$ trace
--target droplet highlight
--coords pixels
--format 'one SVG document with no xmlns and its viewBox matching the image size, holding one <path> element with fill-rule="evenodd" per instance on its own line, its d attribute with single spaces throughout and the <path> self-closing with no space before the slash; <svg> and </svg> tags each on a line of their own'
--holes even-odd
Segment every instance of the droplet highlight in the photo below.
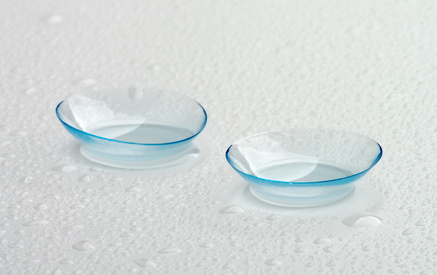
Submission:
<svg viewBox="0 0 437 275">
<path fill-rule="evenodd" d="M 94 245 L 87 241 L 78 241 L 80 242 L 76 242 L 73 246 L 73 248 L 79 251 L 91 251 L 95 249 L 96 247 Z"/>
</svg>

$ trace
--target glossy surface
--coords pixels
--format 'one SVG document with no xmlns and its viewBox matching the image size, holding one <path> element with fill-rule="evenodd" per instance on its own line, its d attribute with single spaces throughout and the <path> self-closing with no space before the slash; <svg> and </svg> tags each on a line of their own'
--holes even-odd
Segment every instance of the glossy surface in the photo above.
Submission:
<svg viewBox="0 0 437 275">
<path fill-rule="evenodd" d="M 316 206 L 331 203 L 345 197 L 353 191 L 355 181 L 359 179 L 377 163 L 382 155 L 382 150 L 378 143 L 367 137 L 357 134 L 325 130 L 306 129 L 308 130 L 295 130 L 280 132 L 271 132 L 254 135 L 243 139 L 230 146 L 226 153 L 226 157 L 231 166 L 246 180 L 251 184 L 251 192 L 260 199 L 269 203 L 285 206 L 299 207 L 304 206 Z"/>
<path fill-rule="evenodd" d="M 81 142 L 81 151 L 88 159 L 107 165 L 125 168 L 142 168 L 147 167 L 158 161 L 177 156 L 190 147 L 192 139 L 202 131 L 206 124 L 207 116 L 202 106 L 195 101 L 181 94 L 153 89 L 127 89 L 126 90 L 96 91 L 74 95 L 59 104 L 56 110 L 57 116 L 68 131 Z"/>
</svg>

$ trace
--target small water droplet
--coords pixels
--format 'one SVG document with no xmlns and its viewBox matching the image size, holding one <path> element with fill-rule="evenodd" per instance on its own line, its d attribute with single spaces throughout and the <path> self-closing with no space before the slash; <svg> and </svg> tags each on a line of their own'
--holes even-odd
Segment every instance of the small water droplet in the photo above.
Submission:
<svg viewBox="0 0 437 275">
<path fill-rule="evenodd" d="M 84 182 L 91 182 L 91 178 L 92 179 L 90 175 L 84 175 L 80 177 L 79 180 L 79 181 Z"/>
<path fill-rule="evenodd" d="M 79 251 L 90 251 L 95 249 L 95 246 L 89 242 L 87 241 L 77 241 L 73 246 L 73 248 Z"/>
<path fill-rule="evenodd" d="M 129 229 L 132 231 L 137 232 L 141 230 L 141 227 L 137 226 L 134 226 Z"/>
<path fill-rule="evenodd" d="M 272 220 L 272 221 L 281 219 L 281 216 L 274 214 L 271 215 L 267 217 L 268 220 Z"/>
<path fill-rule="evenodd" d="M 84 228 L 84 226 L 82 225 L 74 225 L 66 227 L 66 229 L 76 230 L 80 230 Z"/>
<path fill-rule="evenodd" d="M 27 260 L 23 262 L 26 264 L 31 264 L 38 263 L 41 261 L 37 259 L 30 259 L 32 260 Z"/>
<path fill-rule="evenodd" d="M 230 206 L 226 207 L 220 210 L 219 213 L 224 214 L 240 214 L 244 212 L 244 209 L 241 208 L 237 206 Z"/>
<path fill-rule="evenodd" d="M 65 265 L 72 265 L 75 263 L 71 260 L 67 259 L 64 259 L 62 260 L 58 263 Z"/>
<path fill-rule="evenodd" d="M 29 176 L 25 177 L 21 180 L 23 183 L 27 183 L 26 184 L 31 182 L 33 178 Z"/>
<path fill-rule="evenodd" d="M 415 204 L 411 203 L 408 203 L 404 205 L 399 208 L 401 210 L 413 210 L 411 209 L 415 208 Z"/>
<path fill-rule="evenodd" d="M 25 91 L 24 92 L 25 95 L 29 95 L 33 94 L 36 90 L 35 88 L 30 88 Z"/>
<path fill-rule="evenodd" d="M 407 229 L 403 231 L 402 234 L 403 235 L 411 235 L 415 232 L 414 231 L 410 229 Z"/>
<path fill-rule="evenodd" d="M 314 240 L 314 244 L 331 244 L 331 240 L 327 238 L 323 237 L 319 237 L 321 238 L 316 238 L 318 239 Z"/>
<path fill-rule="evenodd" d="M 301 237 L 297 238 L 295 240 L 296 243 L 301 243 L 305 241 L 305 239 Z"/>
<path fill-rule="evenodd" d="M 342 220 L 343 224 L 344 224 L 351 227 L 372 227 L 377 226 L 381 223 L 382 219 L 374 216 L 368 215 L 361 215 L 359 216 L 355 216 L 347 218 Z"/>
<path fill-rule="evenodd" d="M 309 251 L 307 249 L 300 247 L 298 248 L 297 248 L 293 251 L 296 253 L 306 253 Z"/>
<path fill-rule="evenodd" d="M 265 264 L 269 266 L 279 266 L 283 264 L 279 261 L 280 260 L 275 259 L 269 259 L 265 261 Z"/>
<path fill-rule="evenodd" d="M 35 205 L 34 208 L 36 210 L 40 210 L 42 211 L 47 209 L 48 208 L 47 204 L 43 203 L 39 203 Z"/>
<path fill-rule="evenodd" d="M 142 258 L 134 260 L 134 264 L 135 263 L 140 266 L 143 267 L 147 267 L 152 268 L 156 267 L 156 264 L 152 261 L 145 258 Z"/>
<path fill-rule="evenodd" d="M 121 234 L 120 237 L 125 238 L 129 238 L 134 236 L 134 234 L 129 232 L 128 232 Z"/>
<path fill-rule="evenodd" d="M 51 24 L 57 24 L 63 21 L 63 20 L 62 16 L 58 15 L 51 15 L 47 17 L 42 20 L 44 21 Z"/>
<path fill-rule="evenodd" d="M 26 136 L 27 134 L 26 132 L 22 131 L 15 131 L 11 133 L 11 136 L 19 137 L 20 136 Z"/>
<path fill-rule="evenodd" d="M 169 194 L 167 195 L 159 196 L 158 199 L 167 200 L 171 199 L 171 198 L 175 196 L 171 194 Z"/>
<path fill-rule="evenodd" d="M 157 253 L 162 254 L 173 254 L 180 253 L 181 251 L 181 250 L 177 248 L 173 248 L 169 247 L 171 248 L 165 248 L 158 251 Z"/>
<path fill-rule="evenodd" d="M 68 166 L 64 166 L 60 165 L 62 166 L 56 166 L 51 169 L 58 172 L 67 172 L 65 173 L 71 172 L 77 169 L 76 168 L 75 166 L 66 165 Z"/>
<path fill-rule="evenodd" d="M 27 222 L 22 225 L 26 226 L 36 226 L 45 225 L 49 223 L 47 220 L 36 220 L 28 222 Z"/>
<path fill-rule="evenodd" d="M 76 81 L 76 84 L 79 85 L 83 86 L 88 87 L 92 86 L 96 84 L 96 80 L 89 78 L 85 78 L 87 79 L 83 79 Z"/>
<path fill-rule="evenodd" d="M 250 222 L 259 220 L 259 218 L 255 216 L 250 216 L 244 220 Z"/>
<path fill-rule="evenodd" d="M 62 274 L 62 270 L 58 268 L 54 270 L 51 274 L 52 275 L 61 275 Z"/>
<path fill-rule="evenodd" d="M 158 65 L 154 65 L 150 68 L 154 71 L 159 71 L 161 69 Z"/>
<path fill-rule="evenodd" d="M 199 245 L 201 246 L 199 247 L 204 248 L 212 248 L 215 246 L 211 243 L 203 243 Z"/>
<path fill-rule="evenodd" d="M 137 193 L 142 191 L 142 189 L 138 187 L 134 186 L 132 187 L 130 187 L 126 189 L 126 192 L 130 192 Z"/>
<path fill-rule="evenodd" d="M 323 250 L 324 252 L 328 253 L 332 253 L 333 252 L 333 248 L 330 246 L 326 246 L 328 247 L 324 247 Z"/>
</svg>

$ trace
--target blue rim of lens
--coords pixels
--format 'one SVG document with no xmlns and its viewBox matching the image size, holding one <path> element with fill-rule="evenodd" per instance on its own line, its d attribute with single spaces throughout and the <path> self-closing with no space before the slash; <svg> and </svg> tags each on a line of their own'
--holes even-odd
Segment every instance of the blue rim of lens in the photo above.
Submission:
<svg viewBox="0 0 437 275">
<path fill-rule="evenodd" d="M 380 144 L 374 140 L 366 137 L 374 142 L 378 145 L 379 149 L 379 154 L 368 168 L 358 173 L 353 174 L 345 177 L 339 178 L 323 181 L 305 182 L 293 181 L 288 182 L 284 181 L 273 180 L 265 178 L 258 177 L 244 172 L 238 169 L 232 161 L 229 156 L 229 152 L 232 147 L 235 143 L 230 146 L 227 150 L 225 154 L 227 160 L 233 169 L 247 177 L 257 180 L 264 181 L 276 186 L 306 186 L 310 185 L 312 186 L 335 185 L 341 185 L 351 182 L 346 180 L 362 176 L 368 172 L 372 168 L 377 164 L 382 157 L 383 153 L 383 150 Z M 260 135 L 264 133 L 260 133 L 253 136 Z"/>
<path fill-rule="evenodd" d="M 200 108 L 202 109 L 204 116 L 204 120 L 201 126 L 197 132 L 191 136 L 187 138 L 180 140 L 164 143 L 142 143 L 130 142 L 113 139 L 103 137 L 89 133 L 75 127 L 74 127 L 67 123 L 63 120 L 62 119 L 59 114 L 59 108 L 64 102 L 64 100 L 59 103 L 56 108 L 56 115 L 61 122 L 65 127 L 69 128 L 89 136 L 100 139 L 124 144 L 140 145 L 147 146 L 154 146 L 171 145 L 184 142 L 194 138 L 195 137 L 202 132 L 206 125 L 207 121 L 207 114 L 205 110 L 202 105 L 193 99 L 192 99 L 181 94 L 178 95 L 180 95 L 190 99 L 197 103 Z"/>
</svg>

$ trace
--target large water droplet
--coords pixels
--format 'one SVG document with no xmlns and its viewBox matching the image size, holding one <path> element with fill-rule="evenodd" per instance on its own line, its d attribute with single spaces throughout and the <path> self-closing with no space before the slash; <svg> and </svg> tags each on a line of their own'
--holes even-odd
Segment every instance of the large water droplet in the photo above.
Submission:
<svg viewBox="0 0 437 275">
<path fill-rule="evenodd" d="M 134 264 L 135 263 L 140 266 L 143 267 L 149 267 L 151 268 L 156 267 L 156 264 L 152 261 L 145 258 L 142 258 L 134 260 Z"/>
<path fill-rule="evenodd" d="M 156 253 L 163 254 L 173 254 L 180 253 L 181 251 L 180 249 L 176 248 L 165 248 L 160 250 Z"/>
<path fill-rule="evenodd" d="M 73 248 L 79 251 L 90 251 L 95 249 L 95 246 L 89 242 L 87 241 L 78 241 L 80 242 L 76 242 L 73 246 Z"/>
<path fill-rule="evenodd" d="M 342 220 L 343 224 L 344 224 L 351 227 L 372 227 L 377 226 L 381 223 L 382 219 L 374 216 L 368 215 L 361 215 L 359 216 L 348 217 L 348 218 Z"/>
<path fill-rule="evenodd" d="M 240 214 L 244 212 L 244 209 L 241 208 L 237 206 L 230 206 L 226 207 L 220 210 L 219 213 L 224 214 Z"/>
<path fill-rule="evenodd" d="M 269 259 L 265 261 L 265 264 L 271 266 L 280 266 L 282 264 L 279 260 L 275 259 Z"/>
</svg>

